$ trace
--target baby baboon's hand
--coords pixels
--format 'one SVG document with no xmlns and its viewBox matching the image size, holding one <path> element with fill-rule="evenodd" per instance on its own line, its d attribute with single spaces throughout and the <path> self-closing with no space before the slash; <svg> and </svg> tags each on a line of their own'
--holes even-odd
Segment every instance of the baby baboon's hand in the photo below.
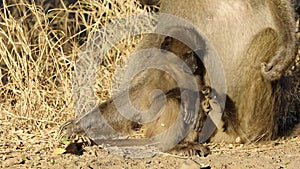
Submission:
<svg viewBox="0 0 300 169">
<path fill-rule="evenodd" d="M 198 118 L 199 106 L 200 100 L 198 92 L 187 89 L 174 88 L 166 93 L 167 97 L 170 98 L 175 98 L 179 100 L 180 100 L 182 108 L 184 121 L 187 124 L 191 124 L 192 122 L 194 126 Z"/>
<path fill-rule="evenodd" d="M 185 123 L 189 124 L 193 123 L 194 125 L 198 116 L 199 108 L 200 99 L 198 94 L 197 92 L 186 89 L 184 89 L 182 90 L 181 99 L 181 104 L 183 108 L 184 114 L 184 119 Z"/>
</svg>

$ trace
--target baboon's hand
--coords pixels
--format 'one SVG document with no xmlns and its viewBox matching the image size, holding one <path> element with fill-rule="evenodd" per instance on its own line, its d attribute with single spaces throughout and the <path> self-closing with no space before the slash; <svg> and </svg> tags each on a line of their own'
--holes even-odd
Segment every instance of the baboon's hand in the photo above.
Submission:
<svg viewBox="0 0 300 169">
<path fill-rule="evenodd" d="M 194 126 L 194 130 L 198 131 L 200 132 L 202 128 L 203 127 L 208 114 L 211 110 L 212 107 L 211 107 L 210 103 L 212 98 L 211 97 L 211 87 L 207 86 L 203 86 L 199 93 L 200 99 L 200 104 L 201 104 L 199 109 L 198 118 L 197 118 Z"/>
<path fill-rule="evenodd" d="M 197 92 L 186 89 L 183 89 L 181 96 L 181 104 L 183 108 L 182 110 L 184 111 L 184 122 L 187 124 L 191 124 L 192 122 L 194 126 L 196 122 L 198 118 L 197 118 L 199 110 L 200 97 L 199 99 L 198 95 L 199 96 Z"/>
</svg>

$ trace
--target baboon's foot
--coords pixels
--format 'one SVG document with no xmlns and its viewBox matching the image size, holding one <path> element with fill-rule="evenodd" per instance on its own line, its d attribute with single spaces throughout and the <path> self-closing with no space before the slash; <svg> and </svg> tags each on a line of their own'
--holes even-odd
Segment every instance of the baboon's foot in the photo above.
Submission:
<svg viewBox="0 0 300 169">
<path fill-rule="evenodd" d="M 88 137 L 84 130 L 80 125 L 78 122 L 77 118 L 74 118 L 69 120 L 62 125 L 61 125 L 57 134 L 58 141 L 59 140 L 61 140 L 63 138 L 68 138 L 68 140 L 70 140 L 75 143 L 77 142 L 81 142 L 85 143 L 89 145 L 93 145 L 94 144 L 92 140 Z"/>
<path fill-rule="evenodd" d="M 85 133 L 83 129 L 81 127 L 79 123 L 78 123 L 76 118 L 73 118 L 67 121 L 63 124 L 60 127 L 58 133 L 58 137 L 66 136 L 68 137 L 75 134 L 76 135 L 85 135 Z"/>
<path fill-rule="evenodd" d="M 177 146 L 172 149 L 168 151 L 168 153 L 176 155 L 185 156 L 199 156 L 206 157 L 210 152 L 209 148 L 201 144 L 193 142 L 184 142 L 177 145 Z"/>
<path fill-rule="evenodd" d="M 278 68 L 277 67 L 277 66 L 265 63 L 262 63 L 261 66 L 261 72 L 264 78 L 271 81 L 277 80 L 282 76 L 284 71 Z"/>
</svg>

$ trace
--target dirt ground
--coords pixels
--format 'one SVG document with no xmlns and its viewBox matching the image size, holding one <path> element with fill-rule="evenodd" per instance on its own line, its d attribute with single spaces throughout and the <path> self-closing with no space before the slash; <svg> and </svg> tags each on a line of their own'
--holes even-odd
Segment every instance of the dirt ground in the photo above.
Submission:
<svg viewBox="0 0 300 169">
<path fill-rule="evenodd" d="M 210 144 L 211 154 L 206 157 L 184 157 L 167 154 L 159 154 L 152 158 L 136 159 L 128 159 L 110 153 L 96 146 L 82 146 L 82 152 L 77 153 L 81 155 L 60 152 L 59 150 L 64 150 L 64 146 L 55 138 L 57 129 L 55 126 L 54 128 L 36 133 L 31 133 L 25 130 L 11 131 L 1 131 L 1 135 L 6 135 L 6 137 L 1 137 L 0 144 L 0 168 L 140 168 L 181 168 L 185 169 L 192 168 L 231 168 L 235 169 L 246 168 L 272 168 L 276 169 L 285 168 L 299 168 L 300 164 L 300 137 L 281 139 L 274 141 L 256 144 L 248 145 L 218 144 Z M 4 121 L 1 121 L 1 129 L 7 128 Z"/>
</svg>

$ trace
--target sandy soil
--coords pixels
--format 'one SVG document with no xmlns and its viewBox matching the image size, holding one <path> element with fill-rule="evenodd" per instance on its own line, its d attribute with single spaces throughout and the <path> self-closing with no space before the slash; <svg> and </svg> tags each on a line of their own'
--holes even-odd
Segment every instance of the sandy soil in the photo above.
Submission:
<svg viewBox="0 0 300 169">
<path fill-rule="evenodd" d="M 84 146 L 77 152 L 79 155 L 68 153 L 63 153 L 59 150 L 65 150 L 63 145 L 55 138 L 57 127 L 53 129 L 36 133 L 32 133 L 23 130 L 15 131 L 9 131 L 1 130 L 1 135 L 6 137 L 1 137 L 0 144 L 0 168 L 140 168 L 190 168 L 237 168 L 272 168 L 276 169 L 285 168 L 299 168 L 300 164 L 300 137 L 287 138 L 274 141 L 256 144 L 248 145 L 218 144 L 210 144 L 211 154 L 206 157 L 182 157 L 163 153 L 151 158 L 137 159 L 128 159 L 110 153 L 96 146 Z M 0 125 L 1 129 L 5 129 L 5 125 Z M 6 124 L 2 120 L 2 124 Z"/>
</svg>

